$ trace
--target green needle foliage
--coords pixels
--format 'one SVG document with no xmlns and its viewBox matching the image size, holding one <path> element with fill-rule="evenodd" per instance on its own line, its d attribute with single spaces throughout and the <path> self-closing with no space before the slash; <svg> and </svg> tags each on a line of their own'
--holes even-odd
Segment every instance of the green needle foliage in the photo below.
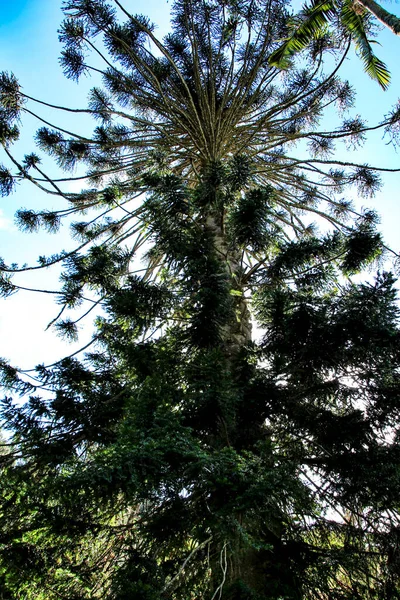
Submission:
<svg viewBox="0 0 400 600">
<path fill-rule="evenodd" d="M 352 107 L 353 91 L 338 75 L 349 45 L 340 35 L 317 39 L 306 58 L 283 73 L 268 60 L 288 33 L 288 14 L 283 1 L 175 1 L 171 33 L 161 42 L 147 18 L 131 14 L 116 1 L 72 0 L 64 3 L 66 17 L 59 34 L 64 47 L 60 64 L 73 80 L 92 71 L 102 76 L 103 86 L 92 89 L 87 112 L 99 121 L 90 139 L 55 126 L 39 128 L 36 143 L 68 173 L 84 165 L 86 174 L 50 179 L 35 152 L 19 159 L 12 149 L 23 113 L 36 101 L 24 94 L 13 74 L 1 74 L 0 87 L 2 143 L 8 163 L 0 171 L 2 193 L 7 194 L 23 179 L 66 204 L 61 211 L 20 209 L 16 218 L 22 229 L 55 231 L 64 218 L 70 221 L 77 248 L 39 259 L 37 267 L 1 264 L 3 296 L 18 290 L 12 274 L 62 264 L 59 314 L 53 323 L 59 333 L 75 340 L 80 319 L 98 308 L 94 339 L 83 359 L 72 356 L 25 373 L 2 361 L 1 376 L 7 395 L 2 402 L 2 417 L 9 434 L 9 449 L 0 455 L 0 595 L 1 599 L 142 600 L 338 600 L 399 598 L 399 379 L 400 355 L 398 317 L 393 276 L 381 272 L 373 284 L 354 284 L 345 279 L 380 258 L 385 250 L 373 211 L 356 212 L 349 201 L 354 188 L 368 198 L 379 186 L 379 168 L 336 161 L 333 154 L 335 141 L 361 144 L 369 127 L 357 116 L 327 128 L 324 111 L 335 104 L 341 112 Z M 397 108 L 379 124 L 395 142 L 400 114 Z M 83 180 L 80 194 L 62 191 L 65 181 Z M 329 227 L 319 235 L 309 220 L 316 217 Z M 261 333 L 257 342 L 252 330 L 256 322 Z"/>
</svg>

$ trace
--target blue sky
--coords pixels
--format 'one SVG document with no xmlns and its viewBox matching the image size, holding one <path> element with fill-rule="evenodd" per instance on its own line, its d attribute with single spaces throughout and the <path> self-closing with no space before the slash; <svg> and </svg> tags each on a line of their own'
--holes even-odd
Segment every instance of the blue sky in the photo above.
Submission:
<svg viewBox="0 0 400 600">
<path fill-rule="evenodd" d="M 91 79 L 83 79 L 78 85 L 64 77 L 58 62 L 61 47 L 58 41 L 57 30 L 62 20 L 61 0 L 0 0 L 0 71 L 12 71 L 18 79 L 25 93 L 52 103 L 72 107 L 85 108 L 88 90 L 95 84 Z M 55 336 L 53 331 L 44 331 L 48 322 L 58 311 L 52 296 L 25 292 L 21 292 L 6 300 L 0 299 L 0 355 L 22 368 L 28 368 L 40 362 L 48 363 L 73 351 L 90 338 L 90 327 L 83 331 L 79 345 L 69 345 Z M 48 205 L 49 197 L 41 194 L 29 184 L 19 185 L 16 193 L 0 201 L 0 256 L 8 262 L 35 263 L 38 255 L 48 255 L 73 246 L 67 228 L 62 228 L 56 236 L 39 233 L 31 234 L 21 234 L 13 224 L 15 210 L 22 207 L 36 209 L 57 207 L 57 198 L 54 205 Z M 169 6 L 166 0 L 146 0 L 145 5 L 131 2 L 129 7 L 135 12 L 141 12 L 145 9 L 147 14 L 159 23 L 158 31 L 161 35 L 168 30 Z M 42 287 L 48 289 L 57 289 L 59 272 L 54 270 L 21 275 L 16 282 L 27 287 Z M 21 139 L 14 147 L 21 155 L 35 149 L 32 139 L 38 125 L 34 118 L 24 118 Z M 83 128 L 92 131 L 92 122 L 62 113 L 63 125 L 82 132 Z M 52 114 L 39 108 L 37 112 L 47 119 Z M 59 117 L 55 113 L 54 120 L 59 123 Z M 47 170 L 51 169 L 51 163 L 47 162 Z M 5 161 L 1 155 L 0 163 Z"/>
<path fill-rule="evenodd" d="M 0 70 L 13 71 L 28 94 L 54 103 L 83 108 L 86 104 L 87 92 L 94 83 L 89 79 L 77 85 L 64 77 L 58 63 L 60 48 L 57 32 L 62 16 L 59 0 L 0 0 Z M 50 332 L 43 332 L 47 323 L 57 311 L 50 298 L 23 292 L 0 302 L 0 355 L 23 367 L 28 367 L 40 360 L 46 362 L 59 357 L 72 350 Z M 20 207 L 41 208 L 49 201 L 27 185 L 21 185 L 16 194 L 0 201 L 0 255 L 9 261 L 34 263 L 38 254 L 49 254 L 71 245 L 66 229 L 55 236 L 39 234 L 28 235 L 19 233 L 13 225 L 13 213 Z M 385 30 L 378 39 L 382 45 L 376 47 L 377 54 L 386 61 L 392 73 L 392 83 L 388 92 L 384 92 L 363 72 L 361 61 L 354 57 L 347 61 L 342 76 L 346 76 L 358 91 L 356 112 L 373 121 L 384 115 L 397 100 L 400 93 L 400 38 Z M 399 251 L 400 204 L 399 200 L 400 174 L 385 175 L 385 188 L 376 198 L 359 204 L 375 207 L 382 214 L 382 228 L 389 245 Z M 382 133 L 371 134 L 364 148 L 352 153 L 342 152 L 341 158 L 360 163 L 366 162 L 390 168 L 400 168 L 400 154 L 382 140 Z M 125 6 L 133 12 L 144 12 L 159 25 L 158 34 L 162 36 L 168 29 L 169 5 L 166 0 L 148 0 L 144 3 L 126 0 Z M 21 155 L 34 150 L 32 137 L 38 125 L 29 119 L 24 120 L 23 134 L 17 148 Z M 63 113 L 63 125 L 80 131 L 93 126 L 84 118 L 80 121 Z M 57 284 L 57 274 L 43 273 L 40 277 L 40 284 L 54 289 Z M 39 283 L 36 277 L 24 276 L 24 285 L 35 286 Z M 396 4 L 389 4 L 388 9 L 400 12 Z M 41 109 L 39 113 L 48 119 L 49 113 Z"/>
</svg>

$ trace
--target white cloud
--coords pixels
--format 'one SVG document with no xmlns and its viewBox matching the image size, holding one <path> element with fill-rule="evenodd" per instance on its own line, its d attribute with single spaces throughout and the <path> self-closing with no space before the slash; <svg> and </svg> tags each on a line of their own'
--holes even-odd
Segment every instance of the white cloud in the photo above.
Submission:
<svg viewBox="0 0 400 600">
<path fill-rule="evenodd" d="M 11 364 L 22 369 L 30 369 L 39 364 L 50 364 L 77 351 L 90 341 L 92 330 L 92 320 L 90 316 L 81 328 L 79 342 L 69 343 L 57 336 L 53 328 L 45 330 L 48 324 L 56 315 L 59 310 L 51 296 L 35 293 L 21 291 L 6 299 L 0 299 L 0 356 L 5 358 Z"/>
<path fill-rule="evenodd" d="M 13 230 L 15 228 L 12 221 L 4 216 L 4 212 L 1 208 L 0 211 L 0 230 L 7 231 Z"/>
</svg>

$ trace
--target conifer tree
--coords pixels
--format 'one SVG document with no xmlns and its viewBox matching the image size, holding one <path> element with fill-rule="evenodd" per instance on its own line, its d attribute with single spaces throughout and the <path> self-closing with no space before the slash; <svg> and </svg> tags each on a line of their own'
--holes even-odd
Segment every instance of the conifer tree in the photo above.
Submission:
<svg viewBox="0 0 400 600">
<path fill-rule="evenodd" d="M 346 117 L 340 126 L 327 127 L 323 111 L 334 103 L 342 111 L 352 107 L 353 93 L 349 84 L 339 80 L 340 67 L 349 49 L 349 40 L 336 34 L 318 38 L 303 58 L 283 74 L 268 61 L 288 31 L 288 15 L 283 1 L 175 1 L 171 34 L 159 41 L 148 18 L 131 14 L 116 0 L 67 0 L 60 38 L 64 45 L 61 62 L 67 76 L 76 79 L 89 72 L 101 73 L 104 86 L 93 88 L 87 112 L 99 121 L 91 139 L 52 125 L 38 129 L 37 144 L 67 172 L 82 164 L 87 166 L 82 193 L 64 193 L 63 182 L 74 177 L 49 178 L 35 152 L 19 159 L 12 150 L 21 117 L 34 100 L 23 92 L 13 74 L 1 74 L 1 139 L 9 164 L 0 169 L 2 194 L 10 193 L 19 180 L 27 179 L 53 197 L 62 197 L 69 205 L 60 212 L 21 210 L 17 216 L 22 229 L 57 228 L 62 218 L 83 215 L 71 225 L 79 246 L 73 251 L 40 258 L 38 267 L 1 266 L 3 295 L 17 291 L 12 273 L 62 263 L 61 311 L 53 325 L 68 337 L 77 336 L 77 322 L 67 310 L 85 304 L 102 308 L 92 345 L 82 359 L 74 355 L 26 374 L 2 362 L 2 380 L 9 392 L 3 403 L 3 420 L 13 435 L 9 452 L 1 456 L 0 577 L 3 598 L 54 599 L 241 600 L 399 598 L 399 330 L 393 276 L 382 272 L 373 284 L 345 284 L 339 274 L 352 275 L 382 255 L 385 249 L 372 211 L 357 213 L 344 193 L 356 185 L 363 196 L 371 196 L 379 184 L 379 169 L 335 160 L 334 142 L 361 143 L 370 128 L 359 118 Z M 396 139 L 400 114 L 396 108 L 378 124 Z M 310 214 L 324 220 L 332 229 L 320 236 L 310 227 Z M 255 321 L 263 334 L 257 343 L 252 330 Z M 27 399 L 24 405 L 12 397 L 18 392 Z M 91 67 L 89 51 L 97 58 Z"/>
</svg>

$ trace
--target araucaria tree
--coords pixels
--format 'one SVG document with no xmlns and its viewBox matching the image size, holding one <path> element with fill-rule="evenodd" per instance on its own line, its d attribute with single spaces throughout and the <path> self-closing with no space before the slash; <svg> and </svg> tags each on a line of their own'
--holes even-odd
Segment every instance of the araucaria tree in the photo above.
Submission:
<svg viewBox="0 0 400 600">
<path fill-rule="evenodd" d="M 39 268 L 63 263 L 61 311 L 54 325 L 67 336 L 76 336 L 73 307 L 99 308 L 93 344 L 82 358 L 75 356 L 25 374 L 2 362 L 3 383 L 10 391 L 3 403 L 3 421 L 12 434 L 9 449 L 1 455 L 0 570 L 1 599 L 217 600 L 378 599 L 399 598 L 400 545 L 399 334 L 392 275 L 380 274 L 374 284 L 352 284 L 347 277 L 382 255 L 384 248 L 372 210 L 357 214 L 348 199 L 354 186 L 367 197 L 379 186 L 378 169 L 334 160 L 334 142 L 362 143 L 369 128 L 358 116 L 330 126 L 324 109 L 350 110 L 354 96 L 350 84 L 339 80 L 340 67 L 352 44 L 347 34 L 320 36 L 282 73 L 268 59 L 288 33 L 288 13 L 282 0 L 177 0 L 173 6 L 172 33 L 160 42 L 147 18 L 131 14 L 117 1 L 67 0 L 60 38 L 65 46 L 60 63 L 72 80 L 92 71 L 102 76 L 103 86 L 92 89 L 87 113 L 99 121 L 91 139 L 51 125 L 38 129 L 37 144 L 67 171 L 83 163 L 88 171 L 68 178 L 82 179 L 82 193 L 63 192 L 64 178 L 50 180 L 35 153 L 19 158 L 11 151 L 23 113 L 36 111 L 12 74 L 1 75 L 1 140 L 10 166 L 1 167 L 1 189 L 5 195 L 23 178 L 67 204 L 62 212 L 21 210 L 17 216 L 22 229 L 56 228 L 63 217 L 90 215 L 71 224 L 79 246 L 72 252 L 40 258 Z M 4 295 L 17 291 L 11 275 L 26 268 L 2 264 Z M 400 113 L 396 109 L 379 124 L 390 135 L 397 131 Z M 320 237 L 309 223 L 314 217 L 328 226 Z M 27 396 L 26 403 L 12 401 L 12 392 Z"/>
</svg>

